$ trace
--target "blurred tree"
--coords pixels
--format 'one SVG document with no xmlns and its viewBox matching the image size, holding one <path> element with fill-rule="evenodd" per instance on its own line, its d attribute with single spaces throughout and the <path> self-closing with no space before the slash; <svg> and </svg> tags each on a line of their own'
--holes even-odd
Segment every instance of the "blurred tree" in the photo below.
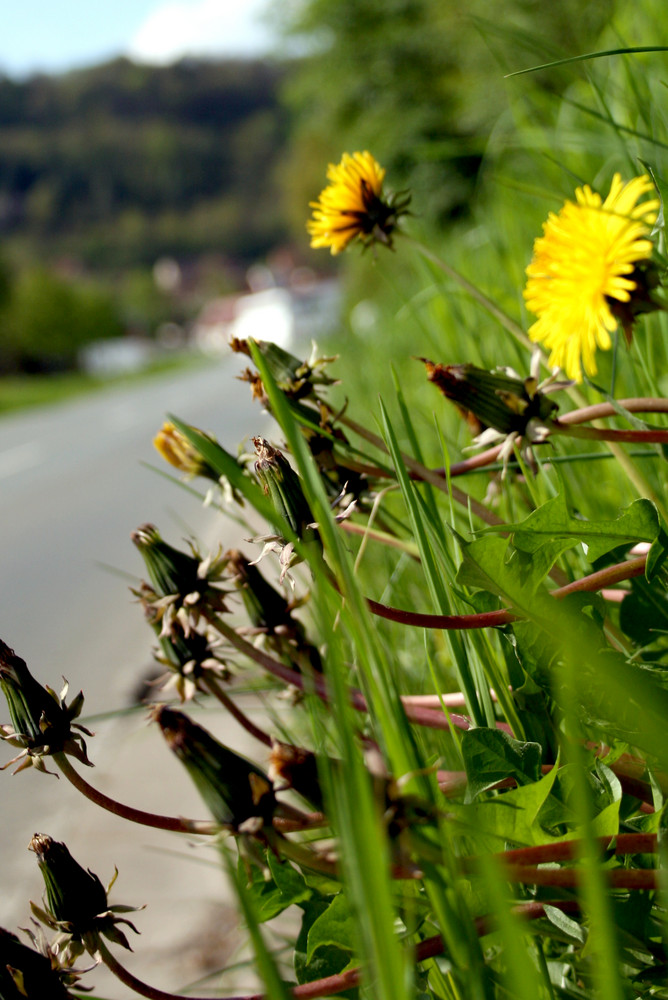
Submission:
<svg viewBox="0 0 668 1000">
<path fill-rule="evenodd" d="M 98 267 L 149 265 L 160 255 L 189 255 L 219 250 L 248 262 L 287 237 L 272 165 L 279 159 L 286 140 L 287 113 L 278 100 L 278 88 L 287 71 L 283 65 L 260 60 L 211 62 L 185 60 L 167 67 L 138 66 L 123 58 L 101 66 L 56 77 L 37 76 L 19 84 L 0 78 L 0 232 L 5 242 L 45 262 L 65 252 Z"/>
<path fill-rule="evenodd" d="M 5 370 L 21 370 L 30 372 L 60 370 L 76 367 L 77 350 L 89 341 L 122 335 L 123 327 L 116 313 L 111 297 L 93 285 L 79 283 L 75 285 L 40 268 L 29 268 L 20 273 L 13 286 L 5 309 L 0 312 L 0 357 Z"/>
<path fill-rule="evenodd" d="M 407 186 L 420 192 L 419 204 L 426 217 L 440 226 L 466 210 L 490 130 L 508 106 L 503 75 L 515 69 L 586 51 L 610 16 L 614 0 L 563 0 L 553 5 L 531 0 L 506 0 L 501 10 L 494 0 L 473 0 L 465 6 L 442 0 L 294 0 L 277 8 L 276 19 L 287 19 L 286 30 L 311 53 L 288 81 L 284 93 L 299 122 L 293 136 L 291 162 L 283 171 L 292 186 L 293 217 L 303 228 L 304 204 L 324 186 L 324 163 L 339 160 L 342 150 L 370 149 L 386 168 L 395 189 Z M 532 76 L 533 90 L 555 85 L 556 74 Z"/>
</svg>

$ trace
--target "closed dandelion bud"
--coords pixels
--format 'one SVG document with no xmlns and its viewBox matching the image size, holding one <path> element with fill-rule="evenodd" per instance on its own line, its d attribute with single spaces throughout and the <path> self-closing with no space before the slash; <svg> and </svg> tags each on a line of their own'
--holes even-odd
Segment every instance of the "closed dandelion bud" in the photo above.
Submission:
<svg viewBox="0 0 668 1000">
<path fill-rule="evenodd" d="M 64 985 L 63 978 L 74 979 L 77 977 L 59 969 L 56 962 L 49 957 L 22 943 L 15 934 L 0 927 L 0 1000 L 67 1000 L 73 996 Z"/>
<path fill-rule="evenodd" d="M 315 387 L 335 384 L 336 380 L 325 374 L 323 370 L 326 365 L 336 360 L 335 356 L 320 358 L 316 356 L 316 345 L 309 359 L 303 361 L 286 351 L 275 343 L 260 340 L 253 341 L 266 363 L 272 377 L 281 391 L 291 400 L 298 400 L 312 397 L 317 400 Z M 234 338 L 230 342 L 231 349 L 235 352 L 251 356 L 248 341 Z M 252 387 L 255 379 L 260 377 L 247 370 L 242 377 L 242 381 L 249 381 Z M 259 398 L 263 398 L 265 392 L 256 387 L 253 394 Z"/>
<path fill-rule="evenodd" d="M 66 943 L 62 949 L 67 961 L 73 960 L 85 950 L 95 956 L 100 934 L 131 951 L 130 946 L 124 933 L 118 925 L 125 924 L 138 933 L 133 924 L 125 918 L 116 916 L 116 912 L 125 913 L 138 908 L 124 905 L 108 905 L 108 893 L 115 880 L 117 871 L 106 890 L 95 873 L 85 869 L 73 858 L 65 844 L 55 841 L 46 834 L 35 834 L 28 847 L 36 854 L 45 885 L 45 910 L 31 902 L 32 913 L 46 925 L 61 932 Z"/>
<path fill-rule="evenodd" d="M 216 640 L 211 640 L 206 633 L 192 632 L 186 635 L 174 626 L 169 635 L 159 636 L 159 650 L 155 651 L 156 659 L 168 667 L 168 672 L 156 681 L 163 691 L 174 688 L 182 702 L 192 699 L 202 689 L 201 680 L 208 672 L 224 680 L 229 675 L 226 666 L 217 656 L 213 646 Z"/>
<path fill-rule="evenodd" d="M 65 844 L 53 840 L 49 835 L 35 834 L 28 846 L 36 855 L 45 884 L 48 911 L 57 923 L 70 925 L 79 936 L 92 928 L 95 918 L 108 910 L 107 894 L 101 882 L 97 876 L 84 868 L 73 858 Z"/>
<path fill-rule="evenodd" d="M 215 820 L 225 826 L 238 830 L 243 826 L 248 830 L 248 826 L 261 828 L 271 819 L 276 805 L 273 790 L 268 776 L 251 762 L 222 745 L 207 731 L 190 720 L 186 715 L 160 705 L 153 711 L 153 717 L 160 727 L 168 745 L 183 764 Z"/>
<path fill-rule="evenodd" d="M 277 526 L 278 531 L 286 523 L 292 532 L 298 539 L 307 540 L 315 538 L 313 525 L 314 519 L 303 491 L 301 481 L 281 452 L 271 446 L 265 439 L 257 437 L 252 439 L 256 450 L 255 471 L 264 490 L 271 500 L 277 515 Z"/>
<path fill-rule="evenodd" d="M 225 561 L 217 557 L 207 556 L 202 559 L 193 547 L 190 554 L 178 550 L 164 541 L 154 526 L 146 523 L 130 535 L 140 552 L 146 565 L 151 587 L 143 585 L 135 592 L 145 607 L 148 616 L 154 626 L 161 622 L 160 636 L 176 634 L 179 630 L 188 637 L 197 625 L 201 614 L 225 611 L 224 593 L 213 584 L 222 576 Z"/>
<path fill-rule="evenodd" d="M 131 538 L 143 557 L 148 572 L 149 580 L 157 594 L 162 598 L 172 594 L 187 595 L 202 585 L 198 574 L 200 562 L 193 555 L 182 552 L 164 541 L 158 531 L 153 525 L 145 524 L 132 533 Z"/>
<path fill-rule="evenodd" d="M 246 612 L 253 627 L 273 632 L 280 628 L 292 629 L 296 623 L 292 617 L 289 604 L 285 597 L 268 583 L 256 566 L 252 564 L 237 550 L 230 550 L 226 553 L 227 567 L 242 598 Z"/>
<path fill-rule="evenodd" d="M 323 799 L 315 753 L 309 750 L 274 740 L 271 748 L 269 774 L 277 791 L 292 789 L 297 792 L 315 807 L 319 809 L 323 809 Z"/>
<path fill-rule="evenodd" d="M 6 698 L 12 726 L 0 726 L 0 737 L 14 746 L 21 748 L 22 752 L 4 767 L 21 760 L 17 772 L 31 765 L 46 771 L 43 757 L 59 752 L 64 752 L 73 756 L 82 763 L 92 766 L 87 757 L 85 742 L 81 733 L 92 735 L 86 728 L 72 721 L 80 714 L 83 704 L 83 694 L 79 693 L 68 706 L 64 699 L 67 692 L 67 683 L 59 695 L 48 687 L 43 687 L 31 674 L 24 660 L 19 657 L 4 642 L 0 641 L 0 686 Z"/>
<path fill-rule="evenodd" d="M 505 436 L 511 434 L 524 434 L 530 421 L 544 422 L 557 408 L 557 404 L 538 391 L 535 378 L 524 379 L 501 370 L 489 371 L 470 364 L 444 366 L 425 359 L 420 359 L 425 363 L 428 379 L 435 384 L 446 397 L 462 409 L 472 414 L 485 426 L 493 429 Z"/>
</svg>

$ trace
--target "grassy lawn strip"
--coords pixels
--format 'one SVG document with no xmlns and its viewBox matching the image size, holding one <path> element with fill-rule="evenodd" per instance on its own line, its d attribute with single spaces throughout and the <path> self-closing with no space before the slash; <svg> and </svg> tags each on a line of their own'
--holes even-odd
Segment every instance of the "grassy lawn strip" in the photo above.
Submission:
<svg viewBox="0 0 668 1000">
<path fill-rule="evenodd" d="M 79 372 L 32 375 L 13 375 L 0 377 L 0 417 L 14 411 L 31 407 L 49 405 L 81 395 L 119 384 L 129 384 L 174 370 L 193 368 L 205 363 L 206 359 L 202 356 L 189 354 L 157 361 L 136 373 L 102 377 L 89 375 Z"/>
</svg>

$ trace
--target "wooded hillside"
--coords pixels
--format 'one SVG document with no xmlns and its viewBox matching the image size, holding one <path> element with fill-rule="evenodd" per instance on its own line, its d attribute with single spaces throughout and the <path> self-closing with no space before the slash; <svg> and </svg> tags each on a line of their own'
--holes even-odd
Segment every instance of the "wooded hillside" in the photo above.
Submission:
<svg viewBox="0 0 668 1000">
<path fill-rule="evenodd" d="M 93 267 L 150 263 L 163 254 L 190 254 L 214 250 L 233 257 L 252 260 L 284 237 L 273 170 L 286 138 L 287 116 L 276 96 L 286 71 L 280 65 L 263 61 L 210 62 L 185 60 L 169 67 L 150 67 L 119 59 L 101 66 L 56 77 L 36 76 L 22 83 L 0 77 L 0 234 L 7 249 L 33 259 L 71 253 Z"/>
</svg>

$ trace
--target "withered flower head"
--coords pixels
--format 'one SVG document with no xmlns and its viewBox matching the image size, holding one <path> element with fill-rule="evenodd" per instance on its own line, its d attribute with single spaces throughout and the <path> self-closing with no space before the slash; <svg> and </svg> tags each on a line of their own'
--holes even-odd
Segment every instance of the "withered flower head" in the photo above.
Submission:
<svg viewBox="0 0 668 1000">
<path fill-rule="evenodd" d="M 318 809 L 323 809 L 323 799 L 315 754 L 312 751 L 276 740 L 273 740 L 270 754 L 269 775 L 276 791 L 291 789 L 297 792 Z"/>
<path fill-rule="evenodd" d="M 251 563 L 239 550 L 228 550 L 226 554 L 227 568 L 235 586 L 242 598 L 245 609 L 253 629 L 270 633 L 292 631 L 296 623 L 291 612 L 292 606 L 285 596 L 268 583 L 255 564 Z"/>
<path fill-rule="evenodd" d="M 282 453 L 271 445 L 266 439 L 254 436 L 253 441 L 256 452 L 255 471 L 264 491 L 270 498 L 277 515 L 278 527 L 288 526 L 292 533 L 299 538 L 313 538 L 312 526 L 314 519 L 304 493 L 301 480 Z"/>
<path fill-rule="evenodd" d="M 181 702 L 191 700 L 197 692 L 203 690 L 202 681 L 208 674 L 224 680 L 228 678 L 229 673 L 223 659 L 218 656 L 219 638 L 211 631 L 192 631 L 187 635 L 174 623 L 169 635 L 158 635 L 159 647 L 154 653 L 156 660 L 168 668 L 167 673 L 154 682 L 164 691 L 173 688 L 177 693 Z M 159 621 L 154 624 L 155 631 L 159 633 L 161 626 Z M 150 622 L 152 616 L 149 608 L 147 616 Z"/>
<path fill-rule="evenodd" d="M 492 428 L 505 436 L 510 433 L 525 434 L 532 420 L 541 422 L 552 416 L 558 405 L 539 391 L 534 377 L 523 379 L 504 370 L 488 371 L 471 364 L 443 366 L 421 358 L 426 367 L 428 379 L 435 384 L 446 397 L 463 409 L 472 413 L 484 426 Z"/>
<path fill-rule="evenodd" d="M 326 374 L 324 370 L 326 366 L 336 360 L 336 356 L 318 357 L 317 346 L 313 341 L 311 353 L 308 359 L 302 361 L 273 342 L 259 340 L 254 342 L 278 387 L 290 400 L 319 399 L 316 391 L 318 387 L 336 384 L 337 380 Z M 259 374 L 251 372 L 247 369 L 240 380 L 250 382 L 254 398 L 259 398 L 264 405 L 268 402 Z M 252 357 L 248 341 L 234 338 L 230 341 L 231 351 Z"/>
<path fill-rule="evenodd" d="M 215 585 L 220 579 L 224 571 L 224 560 L 221 555 L 202 557 L 191 544 L 191 554 L 180 551 L 164 541 L 154 526 L 145 524 L 132 533 L 131 538 L 144 558 L 149 578 L 150 585 L 143 584 L 136 593 L 142 603 L 152 624 L 161 623 L 160 636 L 182 633 L 188 636 L 194 631 L 201 617 L 205 618 L 211 614 L 226 611 L 223 591 Z"/>
<path fill-rule="evenodd" d="M 252 439 L 256 450 L 255 473 L 265 493 L 269 498 L 276 514 L 275 522 L 276 534 L 259 537 L 253 540 L 264 542 L 264 548 L 257 562 L 269 551 L 278 552 L 281 567 L 280 582 L 289 574 L 289 569 L 303 560 L 296 551 L 292 538 L 286 540 L 284 533 L 295 537 L 303 542 L 320 541 L 312 513 L 302 487 L 302 481 L 282 453 L 263 438 L 256 437 Z"/>
<path fill-rule="evenodd" d="M 259 833 L 272 817 L 276 805 L 273 790 L 268 776 L 254 764 L 221 744 L 207 731 L 193 722 L 184 714 L 161 705 L 152 711 L 152 718 L 158 723 L 169 747 L 182 762 L 215 820 L 222 825 L 242 833 Z"/>
<path fill-rule="evenodd" d="M 156 449 L 167 462 L 190 477 L 203 476 L 218 482 L 218 476 L 213 468 L 207 462 L 201 453 L 196 449 L 185 435 L 172 423 L 167 420 L 153 439 L 153 443 Z"/>
<path fill-rule="evenodd" d="M 512 452 L 514 442 L 521 438 L 527 446 L 544 441 L 549 435 L 549 422 L 559 406 L 546 395 L 535 373 L 525 379 L 508 369 L 486 370 L 470 364 L 444 366 L 421 358 L 426 367 L 428 379 L 470 419 L 475 419 L 483 430 L 475 440 L 475 444 L 485 446 L 504 441 L 502 456 L 505 463 Z M 555 383 L 552 388 L 563 387 Z"/>
<path fill-rule="evenodd" d="M 47 835 L 37 833 L 33 837 L 28 848 L 36 854 L 45 884 L 45 907 L 42 908 L 31 902 L 31 908 L 35 916 L 46 925 L 60 932 L 57 953 L 64 953 L 71 962 L 86 949 L 92 955 L 96 954 L 100 934 L 131 951 L 130 945 L 124 933 L 117 925 L 124 924 L 139 933 L 131 922 L 114 914 L 128 912 L 138 908 L 120 905 L 109 906 L 107 896 L 117 876 L 117 871 L 106 890 L 95 873 L 83 868 L 72 856 L 64 843 L 57 842 Z"/>
<path fill-rule="evenodd" d="M 15 773 L 31 766 L 46 772 L 44 758 L 55 753 L 63 752 L 72 756 L 85 765 L 92 766 L 87 756 L 86 745 L 82 734 L 93 735 L 88 729 L 74 722 L 82 710 L 84 699 L 81 691 L 68 706 L 65 700 L 68 688 L 67 682 L 59 695 L 49 687 L 43 687 L 31 674 L 24 660 L 17 656 L 5 643 L 0 640 L 0 686 L 6 698 L 12 726 L 0 725 L 0 738 L 21 749 L 20 753 L 4 767 L 20 761 Z"/>
<path fill-rule="evenodd" d="M 70 970 L 61 968 L 56 956 L 47 948 L 44 954 L 30 946 L 23 944 L 16 935 L 0 927 L 0 1000 L 70 1000 L 74 996 L 67 990 L 67 985 L 72 984 L 78 979 L 78 975 Z M 32 932 L 27 933 L 34 939 Z M 85 987 L 78 986 L 79 991 Z"/>
<path fill-rule="evenodd" d="M 231 550 L 226 553 L 228 569 L 241 596 L 250 621 L 250 633 L 264 635 L 270 649 L 289 663 L 291 668 L 300 671 L 322 673 L 323 667 L 317 648 L 308 641 L 304 626 L 293 614 L 293 610 L 300 605 L 300 601 L 288 601 L 285 596 L 269 584 L 254 563 L 249 562 L 239 550 Z"/>
</svg>

